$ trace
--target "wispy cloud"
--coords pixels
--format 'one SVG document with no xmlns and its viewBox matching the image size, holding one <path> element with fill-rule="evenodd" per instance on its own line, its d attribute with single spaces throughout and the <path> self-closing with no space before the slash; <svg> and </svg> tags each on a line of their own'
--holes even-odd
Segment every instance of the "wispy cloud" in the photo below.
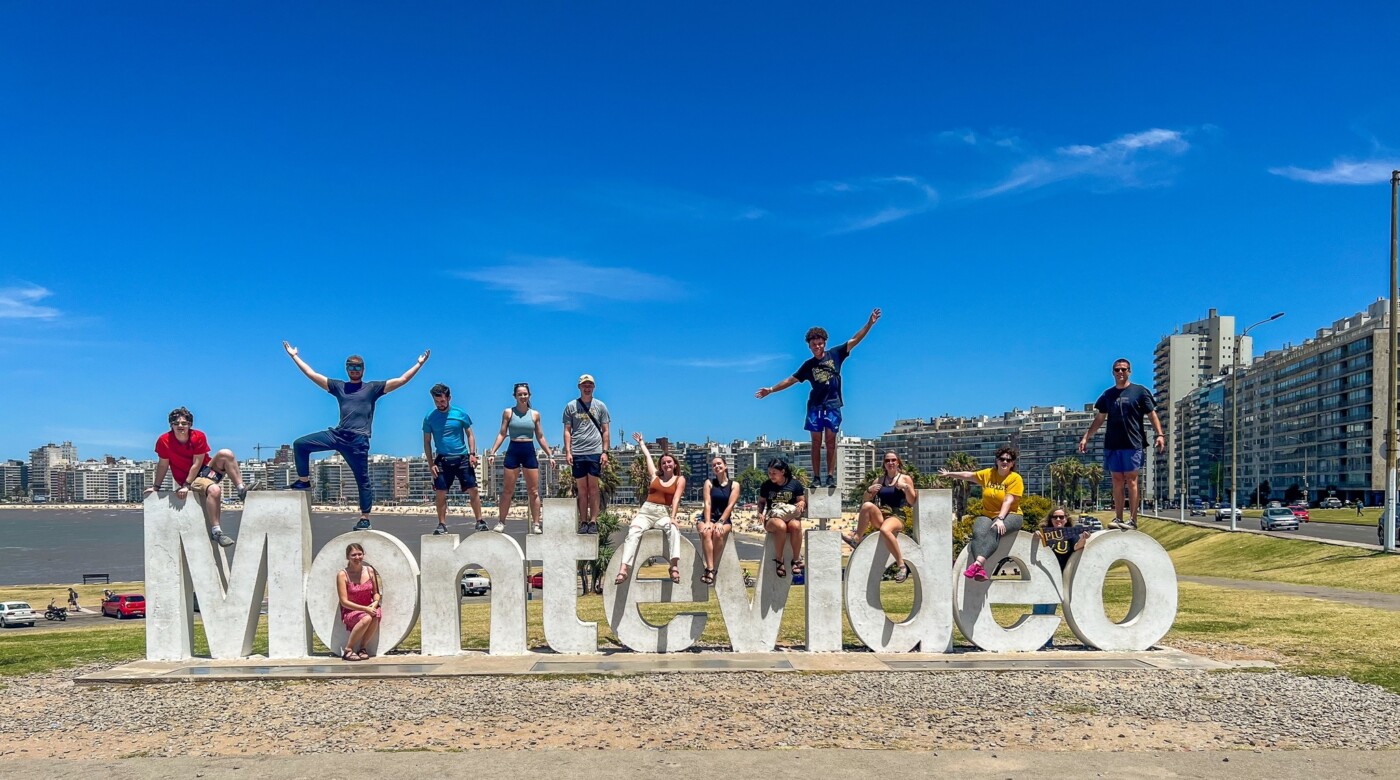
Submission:
<svg viewBox="0 0 1400 780">
<path fill-rule="evenodd" d="M 1192 148 L 1183 131 L 1154 128 L 1145 131 L 1123 135 L 1105 143 L 1095 145 L 1079 144 L 1060 147 L 1047 154 L 1035 155 L 1016 164 L 1000 183 L 972 194 L 976 199 L 1029 190 L 1067 181 L 1086 181 L 1095 187 L 1112 189 L 1158 185 L 1167 182 L 1171 171 L 1165 162 L 1184 154 Z"/>
<path fill-rule="evenodd" d="M 778 361 L 788 360 L 790 356 L 786 354 L 760 354 L 747 356 L 738 356 L 730 358 L 688 358 L 665 361 L 670 365 L 702 369 L 723 369 L 744 372 L 756 371 Z"/>
<path fill-rule="evenodd" d="M 918 176 L 900 175 L 896 176 L 865 178 L 859 180 L 821 182 L 814 186 L 814 192 L 843 198 L 854 206 L 865 204 L 866 210 L 857 215 L 839 217 L 837 226 L 828 231 L 833 234 L 856 232 L 894 222 L 931 209 L 938 203 L 938 192 Z"/>
<path fill-rule="evenodd" d="M 0 319 L 35 319 L 50 320 L 60 316 L 59 310 L 46 306 L 38 305 L 38 302 L 53 295 L 48 289 L 31 284 L 21 286 L 0 288 Z"/>
<path fill-rule="evenodd" d="M 1291 166 L 1269 168 L 1268 173 L 1294 180 L 1317 184 L 1376 184 L 1390 181 L 1392 171 L 1400 170 L 1400 157 L 1391 159 L 1378 159 L 1357 161 L 1341 158 L 1335 159 L 1330 167 L 1323 169 L 1308 169 Z"/>
<path fill-rule="evenodd" d="M 522 256 L 512 258 L 505 264 L 454 273 L 460 278 L 472 280 L 511 294 L 516 303 L 562 310 L 579 310 L 596 299 L 630 301 L 645 298 L 675 298 L 681 294 L 681 285 L 669 278 L 621 267 L 596 266 L 566 257 L 545 257 Z"/>
</svg>

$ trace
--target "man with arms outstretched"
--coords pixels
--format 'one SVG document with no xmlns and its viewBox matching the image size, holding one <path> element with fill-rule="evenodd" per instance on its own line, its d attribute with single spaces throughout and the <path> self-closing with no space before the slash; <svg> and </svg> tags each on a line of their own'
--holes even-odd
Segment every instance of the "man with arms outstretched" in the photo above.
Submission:
<svg viewBox="0 0 1400 780">
<path fill-rule="evenodd" d="M 414 377 L 430 355 L 426 349 L 402 376 L 385 381 L 363 381 L 365 362 L 360 355 L 352 355 L 346 359 L 347 381 L 332 379 L 318 373 L 299 357 L 297 349 L 284 340 L 284 349 L 303 373 L 319 387 L 336 397 L 340 411 L 340 421 L 336 427 L 301 437 L 293 443 L 297 479 L 288 487 L 298 490 L 310 490 L 310 457 L 312 453 L 334 450 L 344 457 L 357 481 L 360 518 L 352 530 L 369 530 L 373 496 L 368 467 L 369 449 L 375 405 L 380 397 L 401 387 Z"/>
</svg>

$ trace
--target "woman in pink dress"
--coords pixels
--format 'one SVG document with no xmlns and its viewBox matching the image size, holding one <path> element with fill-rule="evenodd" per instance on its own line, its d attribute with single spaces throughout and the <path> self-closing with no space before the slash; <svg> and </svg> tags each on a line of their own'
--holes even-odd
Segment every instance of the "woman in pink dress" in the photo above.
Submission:
<svg viewBox="0 0 1400 780">
<path fill-rule="evenodd" d="M 364 562 L 364 550 L 359 543 L 350 543 L 346 549 L 347 566 L 337 574 L 337 586 L 341 610 L 341 619 L 346 629 L 350 632 L 341 659 L 348 661 L 361 661 L 371 657 L 366 647 L 378 633 L 382 616 L 380 605 L 382 597 L 378 575 L 374 568 Z"/>
</svg>

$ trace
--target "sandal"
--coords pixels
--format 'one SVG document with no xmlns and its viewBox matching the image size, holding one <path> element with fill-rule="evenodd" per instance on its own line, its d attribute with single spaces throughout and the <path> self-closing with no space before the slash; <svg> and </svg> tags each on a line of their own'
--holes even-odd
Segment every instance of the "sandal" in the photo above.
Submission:
<svg viewBox="0 0 1400 780">
<path fill-rule="evenodd" d="M 801 557 L 797 557 L 792 560 L 791 564 L 791 568 L 794 574 L 805 570 L 805 563 Z"/>
<path fill-rule="evenodd" d="M 716 570 L 707 568 L 703 570 L 701 582 L 708 585 L 713 583 Z"/>
<path fill-rule="evenodd" d="M 776 567 L 775 572 L 778 577 L 783 578 L 787 577 L 787 572 L 785 564 L 781 559 L 771 559 L 777 564 Z"/>
<path fill-rule="evenodd" d="M 342 660 L 351 662 L 361 660 L 355 652 L 347 648 L 342 655 Z"/>
<path fill-rule="evenodd" d="M 910 573 L 908 566 L 904 563 L 899 569 L 892 580 L 896 583 L 902 583 L 906 581 Z"/>
<path fill-rule="evenodd" d="M 363 650 L 357 652 L 357 660 L 363 661 L 368 659 L 372 656 L 367 651 Z"/>
<path fill-rule="evenodd" d="M 669 574 L 671 582 L 678 584 L 681 582 L 680 570 L 678 566 L 673 564 L 669 569 Z"/>
<path fill-rule="evenodd" d="M 615 578 L 614 583 L 616 585 L 620 585 L 626 582 L 629 576 L 629 572 L 623 571 L 619 571 Z"/>
</svg>

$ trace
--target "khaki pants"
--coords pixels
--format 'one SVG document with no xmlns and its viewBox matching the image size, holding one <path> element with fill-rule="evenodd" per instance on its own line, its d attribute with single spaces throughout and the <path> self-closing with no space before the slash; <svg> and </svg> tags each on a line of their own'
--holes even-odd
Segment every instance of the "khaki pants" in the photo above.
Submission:
<svg viewBox="0 0 1400 780">
<path fill-rule="evenodd" d="M 645 502 L 636 513 L 628 529 L 627 536 L 622 548 L 622 561 L 630 570 L 633 566 L 642 533 L 653 528 L 662 530 L 666 541 L 665 546 L 669 559 L 679 557 L 680 534 L 676 524 L 671 520 L 669 507 L 651 502 Z"/>
</svg>

